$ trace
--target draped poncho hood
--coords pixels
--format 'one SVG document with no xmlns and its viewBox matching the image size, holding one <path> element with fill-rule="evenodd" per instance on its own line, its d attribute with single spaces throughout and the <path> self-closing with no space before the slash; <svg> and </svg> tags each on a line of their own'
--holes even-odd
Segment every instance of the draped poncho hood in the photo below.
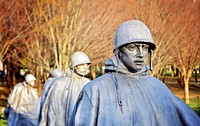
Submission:
<svg viewBox="0 0 200 126">
<path fill-rule="evenodd" d="M 142 76 L 147 75 L 147 73 L 149 69 L 149 67 L 145 65 L 143 67 L 140 71 L 133 73 L 129 72 L 128 70 L 120 60 L 115 57 L 113 57 L 111 58 L 104 63 L 105 65 L 105 71 L 106 73 L 111 72 L 119 73 L 124 74 L 130 76 Z"/>
</svg>

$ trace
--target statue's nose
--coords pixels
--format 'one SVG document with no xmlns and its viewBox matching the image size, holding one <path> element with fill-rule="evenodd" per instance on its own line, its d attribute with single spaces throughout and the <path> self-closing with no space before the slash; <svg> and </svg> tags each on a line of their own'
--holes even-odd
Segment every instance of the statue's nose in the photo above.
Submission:
<svg viewBox="0 0 200 126">
<path fill-rule="evenodd" d="M 140 45 L 137 49 L 137 57 L 139 58 L 143 58 L 144 57 L 143 50 L 141 46 Z"/>
</svg>

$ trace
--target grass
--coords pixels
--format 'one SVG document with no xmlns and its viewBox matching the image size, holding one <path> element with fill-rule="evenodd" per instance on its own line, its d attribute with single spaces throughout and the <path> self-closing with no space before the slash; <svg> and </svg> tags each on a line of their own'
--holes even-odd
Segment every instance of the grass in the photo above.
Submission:
<svg viewBox="0 0 200 126">
<path fill-rule="evenodd" d="M 0 126 L 6 126 L 7 124 L 7 120 L 4 119 L 3 115 L 0 115 Z"/>
<path fill-rule="evenodd" d="M 199 117 L 200 117 L 200 98 L 198 97 L 190 99 L 190 102 L 189 106 L 196 112 Z"/>
<path fill-rule="evenodd" d="M 7 119 L 6 121 L 2 112 L 2 107 L 0 105 L 0 126 L 6 126 L 7 124 Z"/>
</svg>

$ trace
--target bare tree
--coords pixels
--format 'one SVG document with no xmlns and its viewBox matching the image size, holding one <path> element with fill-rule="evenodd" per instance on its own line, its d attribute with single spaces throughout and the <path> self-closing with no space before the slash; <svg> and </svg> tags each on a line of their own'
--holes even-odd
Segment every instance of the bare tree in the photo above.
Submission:
<svg viewBox="0 0 200 126">
<path fill-rule="evenodd" d="M 105 59 L 111 56 L 112 49 L 111 38 L 113 41 L 113 32 L 115 27 L 112 27 L 117 24 L 118 20 L 114 20 L 114 17 L 122 17 L 122 13 L 118 13 L 117 9 L 120 4 L 122 5 L 122 1 L 116 2 L 104 0 L 98 1 L 89 1 L 80 0 L 78 1 L 68 1 L 68 3 L 64 4 L 60 1 L 60 2 L 51 3 L 50 1 L 46 1 L 47 3 L 42 2 L 40 3 L 38 2 L 36 10 L 38 10 L 41 15 L 36 15 L 38 21 L 38 19 L 43 21 L 38 29 L 42 35 L 46 38 L 49 45 L 51 45 L 53 51 L 54 63 L 55 67 L 58 67 L 66 70 L 69 65 L 69 58 L 76 50 L 83 51 L 88 54 L 91 59 L 96 62 L 93 63 L 102 62 L 103 58 Z M 100 59 L 102 61 L 96 61 Z"/>
<path fill-rule="evenodd" d="M 10 0 L 6 1 L 2 0 L 0 2 L 0 16 L 1 14 L 0 21 L 0 60 L 4 61 L 5 54 L 6 54 L 9 49 L 9 48 L 12 43 L 17 37 L 13 32 L 12 26 L 14 25 L 13 22 L 14 18 L 13 20 L 13 14 L 17 11 L 12 11 L 12 7 L 15 3 L 15 2 Z M 18 6 L 15 7 L 18 8 Z"/>
<path fill-rule="evenodd" d="M 16 74 L 16 65 L 14 64 L 16 60 L 14 59 L 13 55 L 15 52 L 14 47 L 13 49 L 13 44 L 19 40 L 23 35 L 25 31 L 26 31 L 28 27 L 27 27 L 25 22 L 26 18 L 23 18 L 23 13 L 21 8 L 22 8 L 27 5 L 28 2 L 30 2 L 29 0 L 25 1 L 21 0 L 6 0 L 8 1 L 1 0 L 0 3 L 0 16 L 1 14 L 0 21 L 0 32 L 1 36 L 0 47 L 0 60 L 1 60 L 5 63 L 7 63 L 7 80 L 8 84 L 12 85 L 16 83 L 15 72 Z"/>
<path fill-rule="evenodd" d="M 198 11 L 199 9 L 199 1 L 190 1 L 184 0 L 184 3 L 182 0 L 172 1 L 165 0 L 161 1 L 157 0 L 152 1 L 146 0 L 132 0 L 133 13 L 135 18 L 144 21 L 150 28 L 153 34 L 154 39 L 156 44 L 157 44 L 157 48 L 154 52 L 153 56 L 154 66 L 154 70 L 152 75 L 157 75 L 165 65 L 175 64 L 178 68 L 184 78 L 185 86 L 185 91 L 186 103 L 188 103 L 189 95 L 189 90 L 188 85 L 189 77 L 191 76 L 191 72 L 195 66 L 199 64 L 199 46 L 200 44 L 198 39 L 199 37 L 199 20 L 200 20 Z"/>
<path fill-rule="evenodd" d="M 10 53 L 10 56 L 15 57 L 15 64 L 18 66 L 25 67 L 31 70 L 31 72 L 35 74 L 39 81 L 38 83 L 42 83 L 48 77 L 48 73 L 51 69 L 51 67 L 57 67 L 62 69 L 65 71 L 69 65 L 70 56 L 76 51 L 83 51 L 88 54 L 90 58 L 94 64 L 98 63 L 102 63 L 106 59 L 112 55 L 113 43 L 113 32 L 117 25 L 128 18 L 128 12 L 129 8 L 123 9 L 129 6 L 122 0 L 115 2 L 111 0 L 90 1 L 82 0 L 74 0 L 70 1 L 62 0 L 58 1 L 50 0 L 45 1 L 41 0 L 35 1 L 26 1 L 20 0 L 17 4 L 22 4 L 25 6 L 17 8 L 18 13 L 15 15 L 21 20 L 16 20 L 17 25 L 11 26 L 15 29 L 20 26 L 21 34 L 19 38 L 15 42 L 13 46 L 15 53 Z M 126 14 L 122 13 L 126 12 Z"/>
<path fill-rule="evenodd" d="M 182 5 L 183 7 L 178 9 L 177 11 L 183 12 L 182 13 L 178 15 L 185 18 L 186 19 L 178 21 L 177 24 L 177 33 L 178 31 L 180 35 L 179 39 L 178 37 L 177 39 L 175 35 L 176 40 L 176 45 L 178 46 L 174 46 L 175 51 L 176 49 L 177 54 L 174 60 L 174 62 L 177 67 L 181 73 L 183 77 L 184 82 L 185 98 L 185 102 L 188 103 L 189 103 L 189 80 L 191 76 L 192 72 L 195 68 L 200 62 L 200 44 L 199 40 L 200 34 L 200 25 L 199 23 L 200 19 L 200 15 L 198 12 L 200 6 L 200 2 L 196 1 L 196 3 L 194 2 L 188 1 L 184 1 L 188 3 L 184 5 Z"/>
<path fill-rule="evenodd" d="M 173 22 L 170 22 L 172 24 L 169 26 L 170 19 L 173 18 L 170 9 L 176 9 L 171 7 L 170 6 L 169 1 L 162 1 L 156 0 L 152 1 L 146 0 L 132 0 L 132 4 L 133 14 L 136 19 L 140 20 L 145 22 L 150 29 L 151 29 L 154 40 L 157 46 L 156 50 L 153 53 L 152 60 L 153 58 L 153 71 L 149 74 L 156 76 L 160 75 L 163 68 L 167 65 L 172 63 L 172 61 L 174 54 L 174 50 L 172 49 L 173 45 L 172 40 L 173 42 L 174 37 L 170 35 L 173 33 L 174 27 L 173 29 Z"/>
</svg>

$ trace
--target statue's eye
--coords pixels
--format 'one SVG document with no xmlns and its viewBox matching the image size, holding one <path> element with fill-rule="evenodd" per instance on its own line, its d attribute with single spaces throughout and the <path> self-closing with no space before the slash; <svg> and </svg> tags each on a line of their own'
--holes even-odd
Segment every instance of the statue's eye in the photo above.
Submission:
<svg viewBox="0 0 200 126">
<path fill-rule="evenodd" d="M 149 48 L 149 46 L 147 45 L 143 45 L 143 49 L 146 50 L 150 49 Z"/>
<path fill-rule="evenodd" d="M 137 50 L 137 46 L 132 44 L 128 45 L 127 44 L 126 48 L 131 51 L 135 50 L 136 48 Z"/>
</svg>

